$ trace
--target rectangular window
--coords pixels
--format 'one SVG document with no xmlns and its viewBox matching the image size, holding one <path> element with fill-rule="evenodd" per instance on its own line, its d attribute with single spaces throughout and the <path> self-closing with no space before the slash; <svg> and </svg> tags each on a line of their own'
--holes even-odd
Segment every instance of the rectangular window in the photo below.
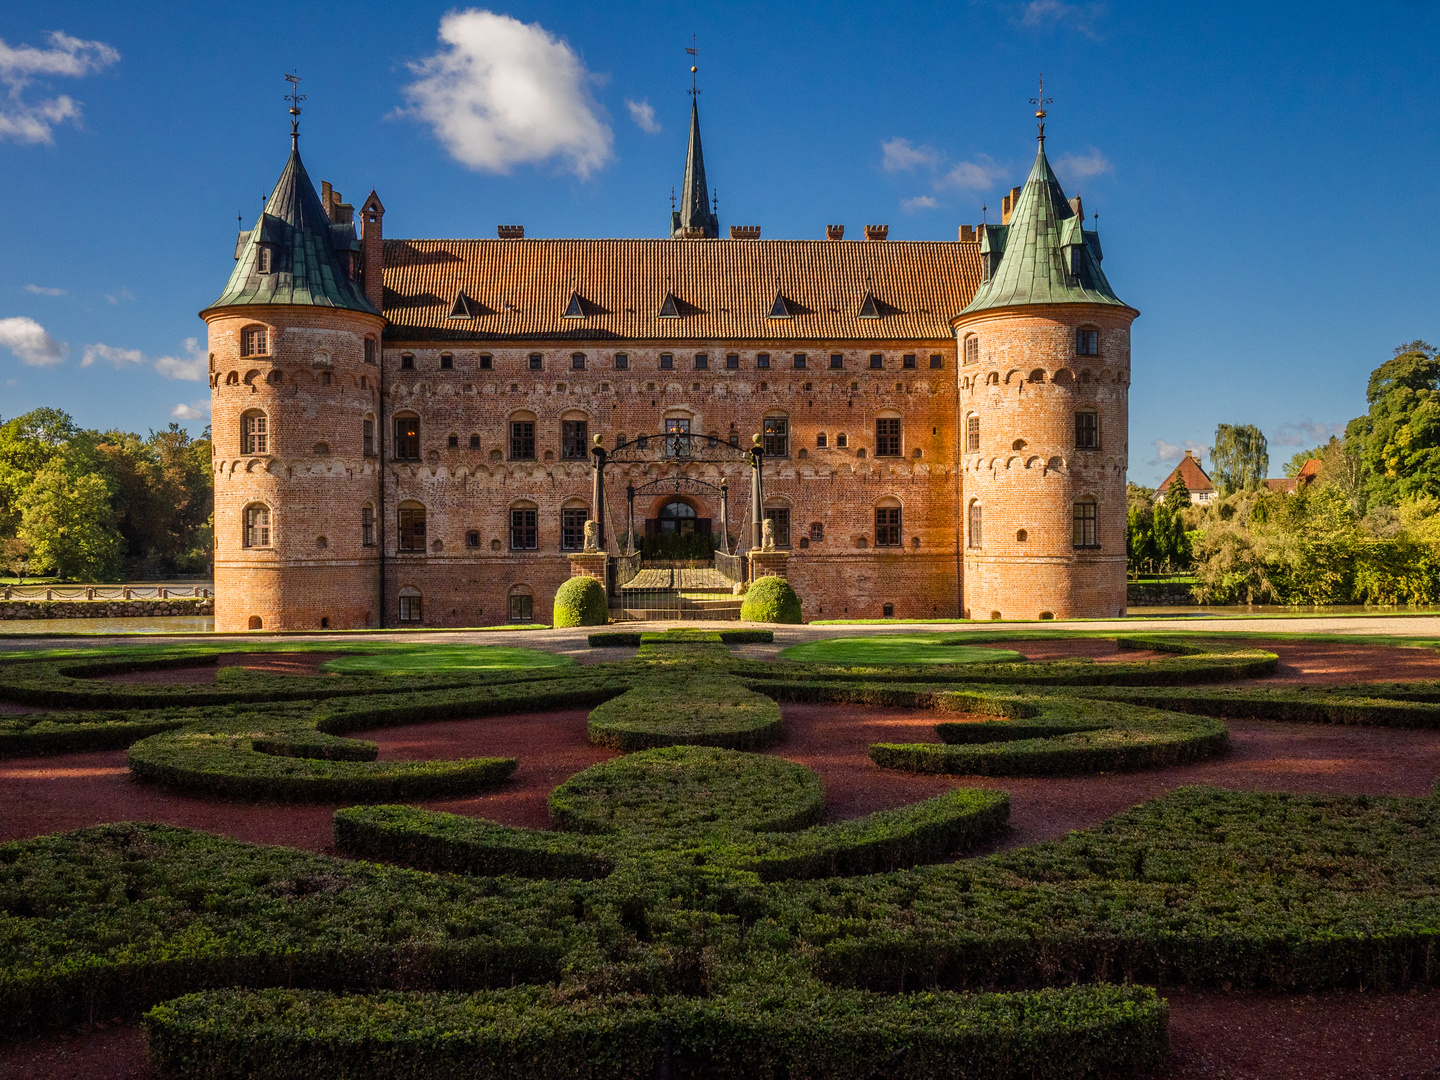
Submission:
<svg viewBox="0 0 1440 1080">
<path fill-rule="evenodd" d="M 770 354 L 766 353 L 758 353 L 756 357 L 756 369 L 769 369 L 771 365 L 771 361 Z"/>
<path fill-rule="evenodd" d="M 399 599 L 399 621 L 406 623 L 418 623 L 422 621 L 422 597 L 418 595 L 401 595 Z"/>
<path fill-rule="evenodd" d="M 980 451 L 980 417 L 971 414 L 966 421 L 966 451 Z"/>
<path fill-rule="evenodd" d="M 576 353 L 572 355 L 572 370 L 584 370 L 586 366 L 586 358 L 584 353 Z"/>
<path fill-rule="evenodd" d="M 538 548 L 538 511 L 534 509 L 511 509 L 510 514 L 510 546 L 512 550 L 532 550 Z"/>
<path fill-rule="evenodd" d="M 694 360 L 695 370 L 708 370 L 708 355 L 703 353 L 695 355 Z"/>
<path fill-rule="evenodd" d="M 451 433 L 447 439 L 447 448 L 452 449 L 457 449 L 459 446 L 459 435 Z"/>
<path fill-rule="evenodd" d="M 1078 449 L 1095 449 L 1099 448 L 1098 423 L 1098 414 L 1089 410 L 1075 413 L 1075 444 Z"/>
<path fill-rule="evenodd" d="M 245 513 L 245 548 L 270 547 L 270 511 L 266 506 L 249 507 Z"/>
<path fill-rule="evenodd" d="M 1098 547 L 1097 532 L 1097 506 L 1095 502 L 1083 501 L 1074 504 L 1073 513 L 1073 546 L 1077 548 L 1089 548 Z"/>
<path fill-rule="evenodd" d="M 766 457 L 788 457 L 789 452 L 788 433 L 788 419 L 784 417 L 765 417 L 763 425 L 763 450 Z"/>
<path fill-rule="evenodd" d="M 1099 331 L 1094 329 L 1081 329 L 1077 331 L 1076 346 L 1077 355 L 1088 356 L 1099 356 Z"/>
<path fill-rule="evenodd" d="M 364 363 L 373 365 L 377 363 L 378 343 L 376 339 L 367 337 L 364 342 Z"/>
<path fill-rule="evenodd" d="M 901 546 L 901 507 L 877 507 L 875 513 L 875 546 L 880 547 L 892 547 Z"/>
<path fill-rule="evenodd" d="M 836 438 L 836 448 L 847 448 L 848 444 L 848 439 L 846 433 L 839 433 Z"/>
<path fill-rule="evenodd" d="M 482 370 L 493 370 L 493 357 L 489 354 L 482 354 L 479 359 L 479 368 Z"/>
<path fill-rule="evenodd" d="M 902 358 L 902 369 L 915 369 L 917 366 L 917 358 L 915 354 L 905 354 Z"/>
<path fill-rule="evenodd" d="M 943 354 L 931 354 L 929 358 L 929 365 L 931 369 L 944 369 Z"/>
<path fill-rule="evenodd" d="M 439 368 L 442 370 L 454 370 L 454 360 L 453 355 L 447 353 L 440 356 L 439 361 Z"/>
<path fill-rule="evenodd" d="M 673 370 L 674 364 L 674 359 L 672 354 L 662 354 L 659 359 L 659 368 L 662 370 Z"/>
<path fill-rule="evenodd" d="M 242 357 L 266 355 L 268 351 L 267 338 L 267 330 L 263 327 L 251 327 L 242 331 L 241 338 L 241 353 Z"/>
<path fill-rule="evenodd" d="M 480 548 L 480 533 L 474 529 L 466 532 L 466 548 Z"/>
<path fill-rule="evenodd" d="M 727 354 L 726 359 L 726 370 L 738 370 L 740 366 L 740 359 L 738 354 Z"/>
<path fill-rule="evenodd" d="M 242 454 L 264 454 L 268 452 L 268 418 L 263 414 L 252 414 L 244 417 L 242 423 Z"/>
<path fill-rule="evenodd" d="M 362 510 L 362 547 L 374 547 L 376 542 L 375 533 L 375 512 L 372 506 L 364 506 Z"/>
<path fill-rule="evenodd" d="M 816 439 L 816 444 L 817 448 L 827 448 L 828 442 L 826 433 L 822 432 L 817 434 Z"/>
<path fill-rule="evenodd" d="M 824 528 L 823 523 L 815 522 L 810 525 L 810 532 L 809 539 L 813 542 L 819 542 L 824 540 Z"/>
<path fill-rule="evenodd" d="M 584 526 L 589 517 L 589 511 L 585 508 L 562 509 L 561 534 L 561 550 L 582 550 L 584 546 Z"/>
<path fill-rule="evenodd" d="M 972 549 L 979 549 L 982 545 L 982 511 L 981 504 L 977 502 L 971 502 L 968 513 L 968 547 Z"/>
<path fill-rule="evenodd" d="M 873 370 L 883 369 L 883 354 L 871 354 L 869 357 L 869 368 Z"/>
<path fill-rule="evenodd" d="M 512 595 L 509 599 L 509 621 L 517 623 L 529 623 L 533 621 L 533 597 L 529 595 Z"/>
<path fill-rule="evenodd" d="M 533 353 L 528 356 L 528 369 L 531 371 L 539 371 L 543 370 L 543 358 L 541 354 Z"/>
<path fill-rule="evenodd" d="M 876 456 L 900 456 L 902 452 L 901 447 L 901 419 L 897 417 L 893 418 L 882 418 L 876 419 L 876 445 L 875 452 Z"/>
<path fill-rule="evenodd" d="M 420 460 L 419 419 L 414 417 L 403 417 L 395 419 L 395 438 L 394 455 L 397 460 Z"/>
<path fill-rule="evenodd" d="M 964 365 L 978 364 L 980 357 L 980 351 L 978 338 L 972 335 L 966 338 L 964 342 Z"/>
<path fill-rule="evenodd" d="M 805 369 L 807 366 L 807 356 L 803 353 L 797 353 L 793 355 L 793 365 L 795 369 Z"/>
<path fill-rule="evenodd" d="M 628 355 L 623 353 L 617 353 L 614 358 L 614 366 L 616 370 L 628 370 Z"/>
<path fill-rule="evenodd" d="M 564 420 L 562 424 L 562 458 L 570 460 L 585 460 L 588 452 L 587 441 L 587 421 L 581 420 Z"/>
<path fill-rule="evenodd" d="M 375 420 L 366 417 L 363 422 L 362 448 L 364 457 L 372 457 L 376 456 L 375 439 Z"/>
<path fill-rule="evenodd" d="M 690 418 L 668 418 L 665 422 L 666 439 L 665 444 L 665 452 L 668 457 L 684 458 L 691 456 Z"/>
<path fill-rule="evenodd" d="M 529 460 L 535 458 L 535 421 L 513 421 L 510 425 L 510 457 L 514 460 Z"/>
<path fill-rule="evenodd" d="M 477 434 L 471 434 L 469 438 L 469 448 L 472 450 L 478 450 L 481 446 L 480 436 Z"/>
<path fill-rule="evenodd" d="M 401 355 L 401 368 L 405 370 L 414 370 L 414 355 L 406 353 Z"/>
<path fill-rule="evenodd" d="M 401 508 L 398 512 L 398 550 L 404 552 L 423 552 L 425 548 L 426 527 L 425 512 L 424 508 Z"/>
<path fill-rule="evenodd" d="M 829 368 L 832 370 L 843 370 L 844 366 L 844 358 L 843 354 L 831 354 L 829 358 Z"/>
<path fill-rule="evenodd" d="M 791 548 L 790 527 L 790 511 L 788 507 L 765 508 L 764 517 L 772 522 L 775 547 L 786 549 Z"/>
</svg>

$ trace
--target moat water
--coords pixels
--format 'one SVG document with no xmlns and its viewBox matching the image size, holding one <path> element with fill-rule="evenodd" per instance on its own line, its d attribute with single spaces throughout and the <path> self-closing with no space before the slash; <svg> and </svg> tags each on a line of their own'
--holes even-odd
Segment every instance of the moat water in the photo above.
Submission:
<svg viewBox="0 0 1440 1080">
<path fill-rule="evenodd" d="M 107 634 L 201 632 L 214 631 L 214 616 L 174 616 L 169 617 L 83 618 L 27 619 L 0 621 L 0 634 L 33 634 L 38 635 L 61 634 Z"/>
</svg>

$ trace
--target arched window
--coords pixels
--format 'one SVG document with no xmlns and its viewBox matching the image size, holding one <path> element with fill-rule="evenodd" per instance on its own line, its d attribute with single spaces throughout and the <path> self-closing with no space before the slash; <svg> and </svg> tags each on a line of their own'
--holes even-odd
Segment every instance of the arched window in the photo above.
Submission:
<svg viewBox="0 0 1440 1080">
<path fill-rule="evenodd" d="M 538 508 L 532 503 L 520 503 L 512 506 L 510 510 L 510 550 L 531 550 L 538 549 Z"/>
<path fill-rule="evenodd" d="M 968 510 L 968 530 L 967 547 L 978 550 L 982 545 L 982 507 L 978 501 L 971 501 Z"/>
<path fill-rule="evenodd" d="M 271 517 L 270 508 L 263 504 L 252 504 L 244 509 L 244 525 L 243 546 L 247 548 L 268 548 L 272 546 Z"/>
<path fill-rule="evenodd" d="M 827 434 L 824 432 L 819 432 L 816 436 L 816 448 L 819 449 L 827 448 L 828 444 Z"/>
<path fill-rule="evenodd" d="M 394 421 L 394 456 L 396 460 L 420 460 L 420 422 L 418 416 L 411 414 L 396 417 Z"/>
<path fill-rule="evenodd" d="M 1080 356 L 1100 356 L 1100 337 L 1098 329 L 1082 327 L 1076 331 L 1076 354 Z"/>
<path fill-rule="evenodd" d="M 373 547 L 376 543 L 376 525 L 375 510 L 372 504 L 367 503 L 362 508 L 362 547 Z"/>
<path fill-rule="evenodd" d="M 902 547 L 902 531 L 901 506 L 898 499 L 892 497 L 880 500 L 875 509 L 875 547 Z"/>
<path fill-rule="evenodd" d="M 1099 548 L 1097 529 L 1097 505 L 1095 501 L 1087 498 L 1074 503 L 1073 512 L 1073 547 L 1078 548 Z"/>
<path fill-rule="evenodd" d="M 240 378 L 239 373 L 235 371 L 230 371 L 226 377 L 226 385 L 238 385 Z"/>
<path fill-rule="evenodd" d="M 972 413 L 966 417 L 966 451 L 976 452 L 980 451 L 980 419 L 978 415 Z"/>
<path fill-rule="evenodd" d="M 588 505 L 581 499 L 568 499 L 563 505 L 561 511 L 561 550 L 584 550 L 584 526 L 590 515 Z"/>
<path fill-rule="evenodd" d="M 240 353 L 241 357 L 261 356 L 268 355 L 268 332 L 266 327 L 260 326 L 250 326 L 241 330 L 241 348 Z"/>
<path fill-rule="evenodd" d="M 268 416 L 263 412 L 256 409 L 243 413 L 241 419 L 241 454 L 269 454 Z"/>
<path fill-rule="evenodd" d="M 426 546 L 426 512 L 422 503 L 412 501 L 401 502 L 398 509 L 398 520 L 397 549 L 402 552 L 424 553 Z"/>
<path fill-rule="evenodd" d="M 691 535 L 697 531 L 697 514 L 694 507 L 682 500 L 674 500 L 662 506 L 656 520 L 655 530 L 661 535 L 670 534 Z"/>
<path fill-rule="evenodd" d="M 420 623 L 422 619 L 422 595 L 419 589 L 412 586 L 404 586 L 400 591 L 398 599 L 399 603 L 398 617 L 401 623 Z"/>
<path fill-rule="evenodd" d="M 901 419 L 898 415 L 882 415 L 875 420 L 876 437 L 875 450 L 876 456 L 886 456 L 897 457 L 902 455 Z"/>
<path fill-rule="evenodd" d="M 964 340 L 964 344 L 963 348 L 964 354 L 964 364 L 969 365 L 978 363 L 980 359 L 980 350 L 978 337 L 972 334 L 967 336 Z"/>
<path fill-rule="evenodd" d="M 1075 446 L 1079 449 L 1098 449 L 1100 445 L 1098 425 L 1098 414 L 1094 411 L 1078 411 L 1075 415 Z"/>
<path fill-rule="evenodd" d="M 1029 373 L 1028 381 L 1032 383 L 1043 383 L 1045 380 L 1045 370 L 1038 368 Z"/>
</svg>

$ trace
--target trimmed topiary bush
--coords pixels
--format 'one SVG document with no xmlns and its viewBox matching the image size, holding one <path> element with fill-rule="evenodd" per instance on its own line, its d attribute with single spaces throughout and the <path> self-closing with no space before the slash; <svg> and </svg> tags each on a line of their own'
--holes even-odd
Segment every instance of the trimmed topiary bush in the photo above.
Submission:
<svg viewBox="0 0 1440 1080">
<path fill-rule="evenodd" d="M 797 624 L 802 622 L 800 599 L 786 579 L 774 576 L 767 576 L 755 581 L 747 591 L 741 609 L 741 621 Z"/>
<path fill-rule="evenodd" d="M 554 602 L 553 623 L 554 627 L 566 627 L 604 625 L 608 619 L 608 602 L 603 584 L 591 576 L 575 576 L 563 583 L 557 591 Z"/>
</svg>

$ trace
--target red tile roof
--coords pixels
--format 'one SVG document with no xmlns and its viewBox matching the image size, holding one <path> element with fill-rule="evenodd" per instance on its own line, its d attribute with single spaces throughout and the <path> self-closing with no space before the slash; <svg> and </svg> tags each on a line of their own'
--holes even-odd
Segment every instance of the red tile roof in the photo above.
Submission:
<svg viewBox="0 0 1440 1080">
<path fill-rule="evenodd" d="M 1186 455 L 1157 488 L 1157 497 L 1163 494 L 1178 474 L 1184 481 L 1187 488 L 1192 494 L 1215 490 L 1213 483 L 1200 465 L 1199 459 L 1187 452 Z"/>
</svg>

